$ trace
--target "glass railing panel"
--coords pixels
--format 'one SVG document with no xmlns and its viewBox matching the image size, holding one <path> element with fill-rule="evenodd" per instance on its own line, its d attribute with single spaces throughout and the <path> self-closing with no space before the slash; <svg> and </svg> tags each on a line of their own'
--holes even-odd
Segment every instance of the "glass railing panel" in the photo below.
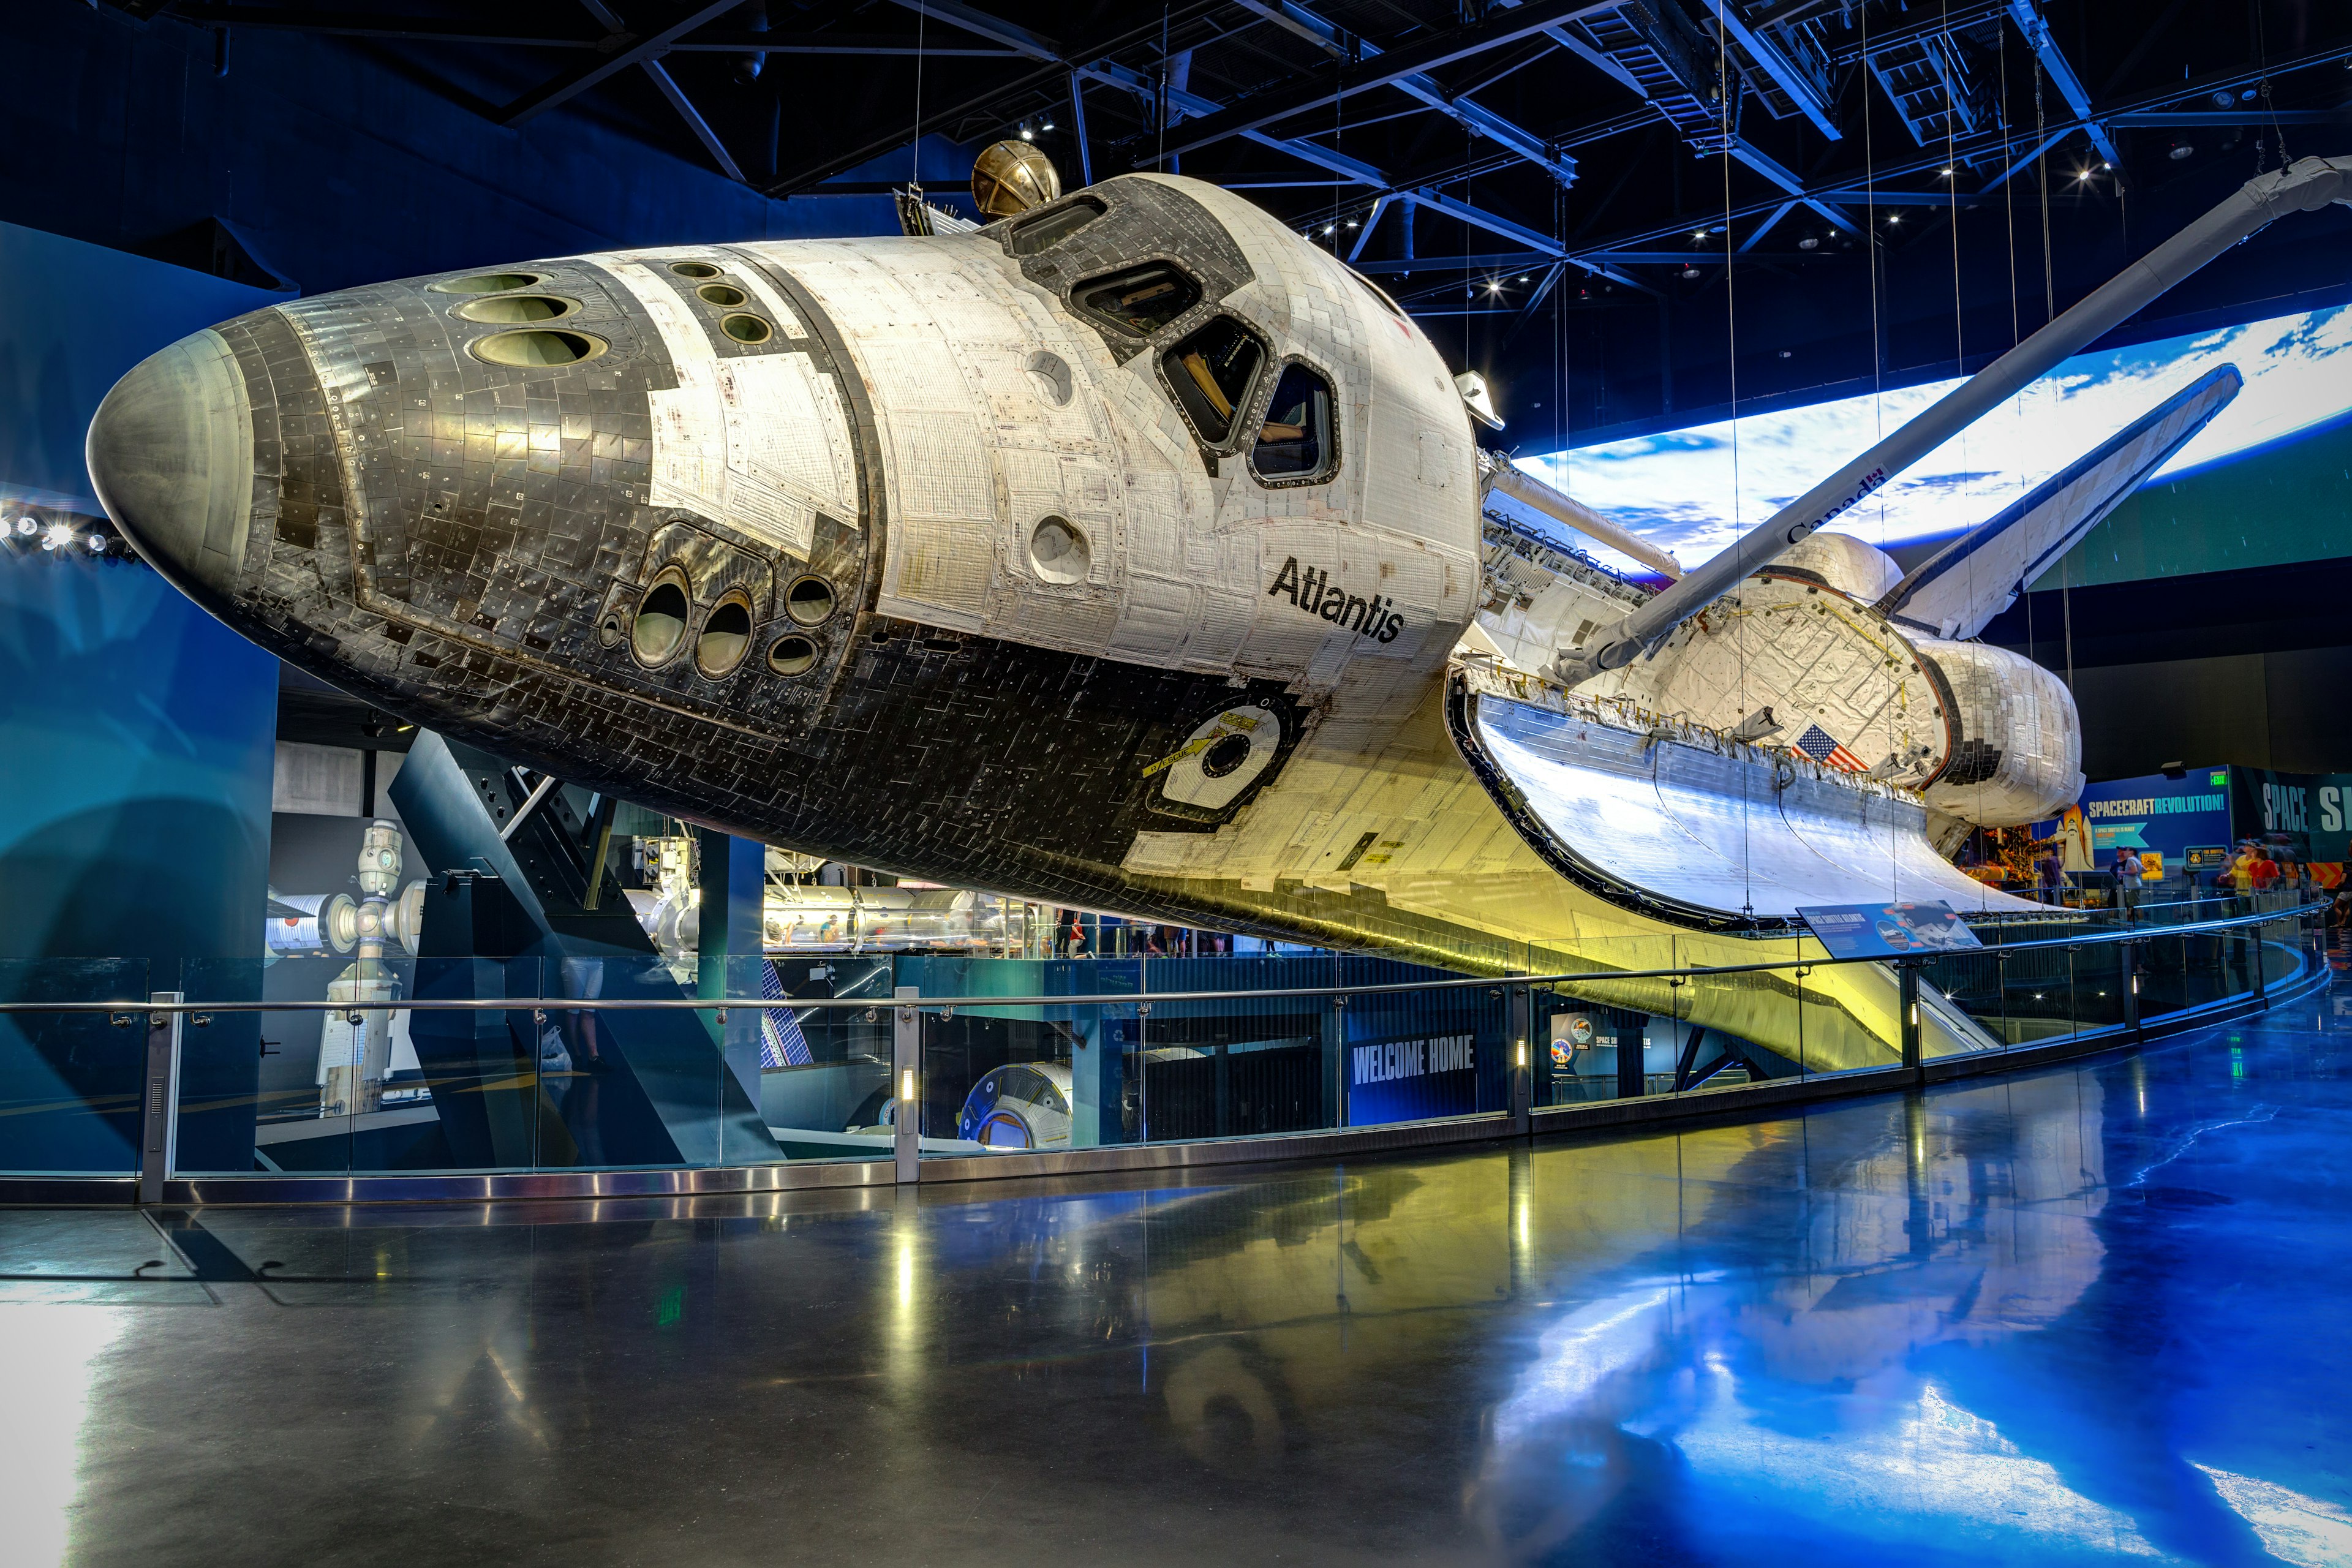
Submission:
<svg viewBox="0 0 2352 1568">
<path fill-rule="evenodd" d="M 321 1026 L 321 1111 L 350 1121 L 349 1166 L 355 1174 L 593 1168 L 604 1163 L 601 1079 L 612 1065 L 610 1042 L 597 1016 L 560 1008 L 532 1010 L 535 999 L 593 998 L 605 991 L 602 969 L 564 973 L 534 958 L 426 957 L 386 963 L 385 988 L 403 999 L 488 1005 L 331 1013 Z"/>
<path fill-rule="evenodd" d="M 1926 962 L 1920 972 L 1923 1002 L 1921 1036 L 1923 1058 L 2006 1049 L 2009 1044 L 2002 979 L 2003 963 L 1998 949 L 1979 949 L 1943 952 Z"/>
<path fill-rule="evenodd" d="M 1131 1004 L 992 1004 L 988 997 L 1131 994 L 1142 985 L 1143 960 L 1098 958 L 1005 959 L 907 955 L 897 961 L 896 984 L 915 986 L 927 999 L 919 1016 L 921 1068 L 915 1109 L 923 1157 L 982 1157 L 1140 1142 L 1146 1133 L 1147 1057 L 1138 1009 Z M 877 1046 L 887 1063 L 890 1043 L 886 1037 Z M 894 1095 L 890 1109 L 892 1125 L 900 1113 Z M 934 998 L 960 998 L 944 1005 L 930 1005 Z"/>
<path fill-rule="evenodd" d="M 1367 1126 L 1509 1110 L 1514 1066 L 1507 985 L 1496 984 L 1346 995 L 1343 1007 L 1318 1009 L 1317 1016 L 1337 1013 L 1327 1027 L 1337 1026 L 1339 1076 L 1345 1090 L 1345 1125 Z M 1359 954 L 1339 955 L 1333 978 L 1341 985 L 1364 986 L 1450 978 L 1418 965 Z"/>
<path fill-rule="evenodd" d="M 1538 1110 L 1668 1091 L 1685 993 L 1672 972 L 1685 960 L 1669 934 L 1630 938 L 1578 940 L 1571 953 L 1538 948 L 1530 955 L 1539 973 L 1564 970 L 1579 977 L 1529 988 L 1530 1105 Z"/>
<path fill-rule="evenodd" d="M 2078 1033 L 2120 1027 L 2125 1022 L 2128 983 L 2129 948 L 2122 942 L 2085 944 L 2071 952 L 2071 970 L 2074 989 L 2074 1016 Z"/>
<path fill-rule="evenodd" d="M 1412 1016 L 1386 1000 L 1360 1021 L 1349 1015 L 1358 999 L 1339 1005 L 1329 994 L 1284 996 L 1264 993 L 1332 984 L 1341 971 L 1330 954 L 1148 959 L 1140 973 L 1143 988 L 1152 993 L 1240 992 L 1244 994 L 1195 1001 L 1155 1000 L 1139 1024 L 1145 1052 L 1140 1070 L 1141 1126 L 1150 1142 L 1292 1134 L 1345 1125 L 1356 1064 L 1348 1047 L 1351 1029 L 1408 1026 Z M 1371 962 L 1364 982 L 1435 974 L 1416 966 Z"/>
<path fill-rule="evenodd" d="M 897 982 L 888 957 L 782 954 L 729 961 L 729 995 L 754 1005 L 729 1010 L 725 1057 L 757 1106 L 759 1123 L 776 1147 L 772 1158 L 790 1160 L 886 1160 L 891 1158 L 895 1109 L 892 1079 L 893 1028 L 887 1001 Z M 871 1007 L 845 1009 L 811 1005 L 826 1000 L 870 998 Z"/>
<path fill-rule="evenodd" d="M 147 1043 L 149 971 L 144 959 L 0 960 L 0 1002 L 125 1002 L 124 1012 L 77 1014 L 13 1013 L 0 1016 L 0 1171 L 26 1173 L 125 1174 L 138 1169 L 140 1098 Z"/>
<path fill-rule="evenodd" d="M 175 1173 L 201 1175 L 349 1173 L 352 1152 L 347 1108 L 327 1105 L 322 1047 L 339 1045 L 351 1058 L 350 1036 L 366 1039 L 366 1027 L 352 1028 L 346 1009 L 336 1012 L 331 1040 L 330 1015 L 320 1007 L 251 1012 L 232 1010 L 234 1004 L 274 1001 L 323 1003 L 332 994 L 352 1001 L 349 983 L 338 984 L 357 966 L 350 954 L 277 956 L 263 960 L 189 960 L 182 965 L 178 985 L 191 1004 L 220 1004 L 222 1012 L 190 1014 L 184 1022 Z M 339 1074 L 335 1088 L 348 1094 L 353 1074 Z"/>
<path fill-rule="evenodd" d="M 1740 963 L 1763 966 L 1735 974 L 1694 974 L 1677 993 L 1684 1005 L 1677 1047 L 1669 1054 L 1651 1052 L 1651 1092 L 1706 1093 L 1871 1064 L 1868 1034 L 1843 1007 L 1820 1005 L 1823 999 L 1843 1000 L 1848 975 L 1832 979 L 1820 965 L 1803 963 L 1800 938 L 1780 935 L 1749 942 L 1738 958 Z M 1699 942 L 1685 942 L 1686 957 L 1703 963 L 1711 957 Z"/>
</svg>

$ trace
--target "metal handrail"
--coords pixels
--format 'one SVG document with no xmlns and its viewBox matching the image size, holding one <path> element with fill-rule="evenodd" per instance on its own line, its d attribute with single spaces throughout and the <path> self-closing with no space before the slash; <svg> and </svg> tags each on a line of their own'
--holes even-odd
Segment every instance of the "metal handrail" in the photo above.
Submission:
<svg viewBox="0 0 2352 1568">
<path fill-rule="evenodd" d="M 1375 995 L 1485 987 L 1554 985 L 1566 983 L 1728 975 L 1861 963 L 1924 963 L 1936 958 L 2112 945 L 2192 935 L 2296 919 L 2322 910 L 2331 900 L 2324 899 L 2294 907 L 2185 924 L 2116 931 L 1900 956 L 1801 957 L 1756 963 L 1640 970 L 1597 970 L 1353 984 L 1334 984 L 1261 989 L 1023 996 L 969 995 L 805 998 L 723 997 L 575 998 L 572 997 L 409 998 L 340 1002 L 299 1000 L 155 1003 L 135 999 L 82 1002 L 0 1002 L 0 1014 L 105 1014 L 145 1012 L 156 1016 L 241 1012 L 532 1011 L 550 1012 L 808 1009 L 858 1010 L 1116 1005 L 1339 995 Z"/>
</svg>

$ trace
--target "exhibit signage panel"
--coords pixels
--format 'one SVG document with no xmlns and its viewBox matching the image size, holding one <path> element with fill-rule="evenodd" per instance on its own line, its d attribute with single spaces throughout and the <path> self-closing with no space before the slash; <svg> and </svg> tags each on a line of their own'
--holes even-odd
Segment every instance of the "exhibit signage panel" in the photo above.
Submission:
<svg viewBox="0 0 2352 1568">
<path fill-rule="evenodd" d="M 2232 818 L 2239 838 L 2252 837 L 2269 845 L 2286 848 L 2293 860 L 2331 863 L 2352 858 L 2352 829 L 2347 829 L 2347 807 L 2352 807 L 2352 773 L 2302 774 L 2252 768 L 2231 769 Z"/>
<path fill-rule="evenodd" d="M 1367 1125 L 1425 1118 L 1471 1114 L 1477 1110 L 1477 1067 L 1481 1051 L 1476 1031 L 1467 1030 L 1349 1043 L 1347 1056 L 1350 1125 Z"/>
<path fill-rule="evenodd" d="M 2156 850 L 2167 865 L 2185 864 L 2190 848 L 2231 842 L 2230 768 L 2200 766 L 2179 780 L 2158 775 L 2092 784 L 2085 789 L 2080 808 L 2088 835 L 2093 864 L 2101 870 L 2111 867 L 2118 849 Z"/>
<path fill-rule="evenodd" d="M 1832 958 L 1885 957 L 1981 946 L 1975 935 L 1948 905 L 1937 901 L 1799 908 L 1798 912 Z"/>
</svg>

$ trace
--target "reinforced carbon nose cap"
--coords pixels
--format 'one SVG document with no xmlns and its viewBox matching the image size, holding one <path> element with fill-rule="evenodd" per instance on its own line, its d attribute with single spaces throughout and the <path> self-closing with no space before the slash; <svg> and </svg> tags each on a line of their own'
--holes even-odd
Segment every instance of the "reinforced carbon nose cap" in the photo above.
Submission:
<svg viewBox="0 0 2352 1568">
<path fill-rule="evenodd" d="M 217 604 L 234 595 L 243 569 L 254 479 L 252 420 L 242 375 L 226 340 L 207 330 L 181 341 L 145 360 L 117 383 L 102 402 L 88 433 L 86 458 L 93 483 L 106 511 L 144 558 L 191 595 Z"/>
</svg>

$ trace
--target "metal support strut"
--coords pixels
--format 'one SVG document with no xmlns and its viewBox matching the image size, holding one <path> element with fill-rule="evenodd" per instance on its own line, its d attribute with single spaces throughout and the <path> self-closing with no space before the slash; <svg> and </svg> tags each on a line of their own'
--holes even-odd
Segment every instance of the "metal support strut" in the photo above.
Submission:
<svg viewBox="0 0 2352 1568">
<path fill-rule="evenodd" d="M 913 1001 L 920 994 L 919 986 L 897 986 L 893 1019 L 893 1068 L 896 1107 L 892 1120 L 896 1181 L 901 1184 L 919 1181 L 919 1142 L 922 1121 L 919 1013 Z"/>
<path fill-rule="evenodd" d="M 150 1013 L 141 1106 L 140 1163 L 136 1203 L 150 1206 L 162 1202 L 163 1183 L 175 1159 L 178 1084 L 185 1015 L 176 1012 Z M 152 1003 L 174 1005 L 185 1000 L 183 992 L 152 993 Z"/>
</svg>

